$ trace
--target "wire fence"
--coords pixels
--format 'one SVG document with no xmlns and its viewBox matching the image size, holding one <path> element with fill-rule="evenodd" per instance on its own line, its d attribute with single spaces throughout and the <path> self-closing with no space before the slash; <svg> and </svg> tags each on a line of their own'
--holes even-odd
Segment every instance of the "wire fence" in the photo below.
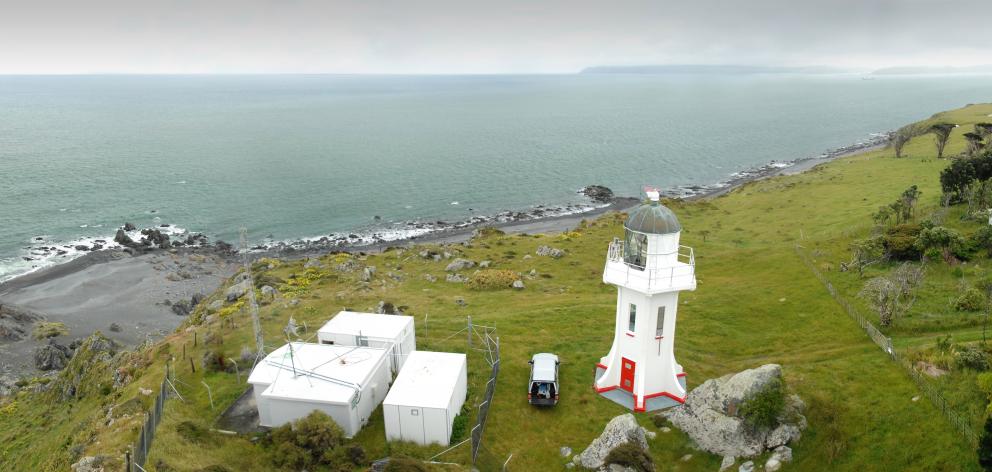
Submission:
<svg viewBox="0 0 992 472">
<path fill-rule="evenodd" d="M 166 373 L 160 386 L 159 392 L 155 399 L 152 407 L 147 413 L 146 419 L 135 443 L 125 453 L 124 468 L 125 472 L 141 472 L 145 471 L 144 466 L 155 435 L 156 429 L 163 416 L 163 410 L 165 402 L 169 395 L 169 390 L 172 385 L 169 372 L 169 366 L 167 366 Z"/>
<path fill-rule="evenodd" d="M 477 462 L 481 445 L 483 440 L 483 434 L 495 391 L 497 378 L 500 368 L 500 355 L 498 338 L 492 339 L 490 330 L 486 329 L 483 336 L 482 336 L 489 355 L 488 359 L 491 366 L 490 376 L 487 382 L 485 394 L 478 408 L 477 420 L 471 431 L 472 445 L 472 453 L 473 465 Z"/>
<path fill-rule="evenodd" d="M 900 365 L 914 382 L 918 388 L 973 447 L 978 445 L 978 436 L 969 418 L 956 411 L 947 401 L 940 391 L 925 378 L 920 372 L 915 369 L 910 361 L 902 357 L 893 349 L 892 340 L 881 332 L 853 306 L 846 300 L 826 277 L 818 270 L 810 257 L 801 246 L 795 245 L 795 251 L 804 263 L 824 285 L 832 297 L 844 310 L 887 355 L 893 361 Z"/>
</svg>

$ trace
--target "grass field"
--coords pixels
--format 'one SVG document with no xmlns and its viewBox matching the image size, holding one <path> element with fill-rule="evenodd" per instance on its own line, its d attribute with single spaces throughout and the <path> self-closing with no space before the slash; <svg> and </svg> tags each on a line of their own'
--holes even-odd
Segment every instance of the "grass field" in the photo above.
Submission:
<svg viewBox="0 0 992 472">
<path fill-rule="evenodd" d="M 782 364 L 788 387 L 808 402 L 809 428 L 794 448 L 793 470 L 979 470 L 974 451 L 927 400 L 912 401 L 920 393 L 901 368 L 889 360 L 843 312 L 793 250 L 797 243 L 816 253 L 817 261 L 835 267 L 849 258 L 848 244 L 871 231 L 871 213 L 914 183 L 922 189 L 921 212 L 936 207 L 940 194 L 938 174 L 948 161 L 935 159 L 929 136 L 920 136 L 907 145 L 906 158 L 894 159 L 890 150 L 875 151 L 836 161 L 800 175 L 777 177 L 750 184 L 712 201 L 670 203 L 684 226 L 682 241 L 696 251 L 698 290 L 682 294 L 675 348 L 677 360 L 686 368 L 690 390 L 707 379 L 772 362 Z M 592 392 L 593 364 L 610 349 L 616 291 L 601 282 L 608 241 L 622 233 L 622 215 L 608 215 L 563 235 L 490 236 L 443 249 L 473 260 L 494 260 L 494 267 L 528 274 L 525 290 L 476 291 L 444 280 L 446 262 L 419 258 L 420 247 L 360 257 L 329 255 L 309 286 L 261 308 L 267 344 L 278 345 L 289 316 L 314 328 L 343 308 L 371 310 L 381 299 L 396 304 L 417 318 L 418 349 L 467 351 L 463 334 L 446 339 L 463 327 L 469 314 L 474 323 L 496 327 L 501 343 L 502 367 L 486 432 L 480 470 L 494 470 L 509 458 L 508 470 L 562 470 L 566 460 L 558 456 L 558 447 L 569 446 L 578 452 L 600 433 L 607 420 L 626 411 Z M 176 426 L 185 420 L 208 427 L 244 389 L 232 373 L 204 373 L 199 364 L 203 352 L 214 349 L 234 358 L 251 340 L 251 323 L 244 311 L 185 328 L 143 351 L 144 364 L 135 382 L 102 396 L 97 392 L 74 402 L 54 402 L 24 394 L 0 410 L 0 462 L 9 470 L 63 469 L 79 455 L 107 454 L 118 461 L 125 445 L 134 439 L 140 415 L 106 424 L 107 407 L 141 397 L 138 387 L 158 389 L 167 357 L 174 357 L 184 401 L 170 399 L 151 452 L 149 470 L 162 463 L 176 470 L 196 470 L 215 464 L 234 470 L 269 470 L 268 451 L 245 438 L 217 434 L 194 444 L 177 435 Z M 968 315 L 946 312 L 946 299 L 958 282 L 949 269 L 936 267 L 928 272 L 926 293 L 912 314 L 889 330 L 899 350 L 931 345 L 938 334 L 951 333 L 958 340 L 980 339 L 981 327 Z M 529 356 L 546 350 L 561 356 L 561 403 L 553 409 L 534 409 L 525 401 Z M 694 449 L 687 438 L 675 430 L 651 440 L 651 453 L 659 470 L 718 470 L 721 458 Z M 356 439 L 371 459 L 401 453 L 428 459 L 442 449 L 385 443 L 380 409 Z M 963 371 L 945 379 L 959 407 L 978 417 L 986 399 L 975 393 L 973 375 Z M 469 349 L 470 402 L 478 402 L 489 368 L 480 353 Z M 992 104 L 949 111 L 944 118 L 959 123 L 975 122 L 992 113 Z M 853 302 L 862 282 L 855 273 L 826 272 Z M 282 278 L 305 274 L 301 261 L 288 261 L 257 275 Z M 348 261 L 378 268 L 371 284 L 359 282 L 360 270 L 344 273 L 333 268 Z M 558 246 L 569 253 L 559 260 L 534 255 L 538 245 Z M 438 458 L 443 462 L 468 463 L 468 448 L 464 446 Z M 959 152 L 964 144 L 958 128 L 947 153 Z M 647 414 L 636 415 L 647 429 L 657 431 Z M 187 356 L 197 360 L 195 375 L 182 355 L 184 344 Z M 211 386 L 215 406 L 212 410 L 202 381 Z M 301 300 L 295 307 L 285 301 L 294 296 Z"/>
</svg>

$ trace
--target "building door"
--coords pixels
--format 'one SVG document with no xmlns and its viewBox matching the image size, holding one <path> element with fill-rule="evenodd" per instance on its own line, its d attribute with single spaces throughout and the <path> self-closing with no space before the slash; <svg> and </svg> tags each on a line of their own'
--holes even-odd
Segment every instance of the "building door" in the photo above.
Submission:
<svg viewBox="0 0 992 472">
<path fill-rule="evenodd" d="M 634 376 L 636 364 L 632 361 L 626 358 L 621 358 L 620 386 L 622 389 L 632 393 L 633 392 Z"/>
</svg>

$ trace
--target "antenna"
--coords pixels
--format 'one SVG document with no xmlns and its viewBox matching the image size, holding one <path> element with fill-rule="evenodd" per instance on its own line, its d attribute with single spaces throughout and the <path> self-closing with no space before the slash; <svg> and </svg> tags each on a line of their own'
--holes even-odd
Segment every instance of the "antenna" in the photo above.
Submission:
<svg viewBox="0 0 992 472">
<path fill-rule="evenodd" d="M 246 227 L 240 228 L 240 244 L 243 257 L 244 270 L 246 279 L 249 283 L 249 287 L 247 293 L 249 304 L 249 308 L 252 318 L 253 328 L 257 352 L 256 357 L 261 356 L 264 351 L 263 337 L 261 330 L 258 311 L 258 307 L 255 296 L 255 288 L 253 278 L 251 272 L 251 266 Z"/>
</svg>

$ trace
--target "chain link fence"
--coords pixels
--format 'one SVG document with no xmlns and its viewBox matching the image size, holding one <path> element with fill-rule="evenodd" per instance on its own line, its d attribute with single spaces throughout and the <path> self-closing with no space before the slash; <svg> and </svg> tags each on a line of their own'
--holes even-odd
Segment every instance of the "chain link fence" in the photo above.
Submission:
<svg viewBox="0 0 992 472">
<path fill-rule="evenodd" d="M 163 416 L 163 410 L 166 399 L 167 400 L 171 386 L 169 375 L 169 369 L 167 365 L 167 370 L 160 387 L 158 394 L 155 399 L 152 407 L 148 413 L 137 440 L 125 454 L 124 467 L 125 472 L 141 472 L 145 471 L 144 466 L 155 435 L 156 429 Z"/>
<path fill-rule="evenodd" d="M 840 294 L 830 281 L 817 269 L 811 258 L 801 246 L 795 245 L 795 251 L 804 263 L 824 285 L 834 300 L 843 307 L 845 311 L 888 356 L 891 360 L 899 364 L 914 382 L 918 388 L 973 447 L 977 446 L 979 438 L 969 418 L 961 414 L 953 409 L 939 390 L 935 387 L 915 369 L 910 361 L 901 357 L 893 348 L 891 337 L 886 336 L 882 333 Z"/>
</svg>

